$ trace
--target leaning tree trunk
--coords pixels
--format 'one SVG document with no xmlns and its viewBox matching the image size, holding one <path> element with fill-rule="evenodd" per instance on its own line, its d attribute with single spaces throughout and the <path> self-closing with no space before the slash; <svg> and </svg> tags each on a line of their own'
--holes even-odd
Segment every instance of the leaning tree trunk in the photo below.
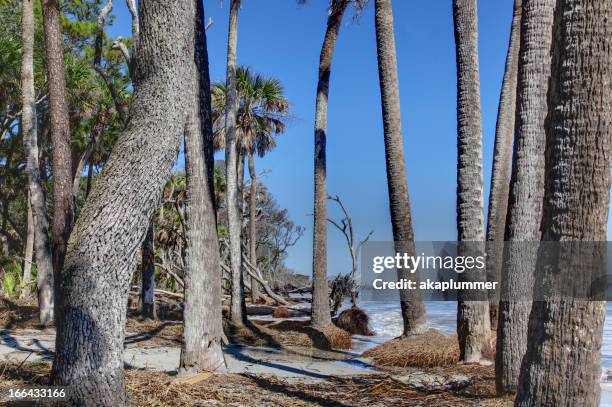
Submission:
<svg viewBox="0 0 612 407">
<path fill-rule="evenodd" d="M 246 305 L 244 301 L 244 285 L 241 260 L 242 251 L 241 244 L 241 224 L 239 203 L 237 164 L 238 147 L 236 141 L 236 126 L 238 103 L 236 83 L 236 61 L 238 18 L 240 0 L 231 0 L 230 11 L 228 41 L 226 87 L 226 138 L 225 142 L 227 207 L 230 259 L 232 285 L 231 290 L 230 319 L 234 324 L 243 325 L 246 321 Z"/>
<path fill-rule="evenodd" d="M 217 228 L 216 223 L 214 185 L 214 156 L 209 68 L 206 38 L 204 27 L 204 11 L 202 1 L 197 0 L 196 43 L 196 62 L 192 65 L 193 85 L 191 105 L 192 109 L 185 128 L 185 154 L 187 181 L 186 230 L 187 243 L 185 261 L 185 301 L 183 329 L 183 339 L 179 368 L 181 374 L 188 375 L 204 371 L 214 371 L 225 368 L 225 363 L 221 347 L 223 334 L 222 319 L 222 287 Z"/>
<path fill-rule="evenodd" d="M 248 162 L 250 181 L 249 222 L 249 255 L 251 264 L 257 266 L 257 255 L 256 251 L 257 247 L 257 232 L 256 225 L 257 203 L 257 176 L 255 171 L 255 167 L 253 153 L 249 151 L 248 154 Z M 261 296 L 259 284 L 254 278 L 251 278 L 251 285 L 252 301 L 254 305 Z"/>
<path fill-rule="evenodd" d="M 514 6 L 510 37 L 498 110 L 495 137 L 492 174 L 490 190 L 486 236 L 487 244 L 487 280 L 499 282 L 501 278 L 501 269 L 503 257 L 504 238 L 510 180 L 510 170 L 512 155 L 512 150 L 515 127 L 516 93 L 522 0 L 514 0 Z M 492 331 L 497 329 L 498 314 L 499 292 L 493 290 L 489 292 L 490 306 L 490 321 Z"/>
<path fill-rule="evenodd" d="M 180 139 L 191 100 L 184 97 L 193 86 L 188 70 L 194 59 L 194 29 L 195 13 L 193 0 L 156 1 L 140 0 L 141 32 L 136 62 L 138 81 L 133 97 L 129 122 L 122 136 L 118 140 L 105 167 L 82 210 L 70 240 L 65 265 L 61 274 L 60 318 L 57 324 L 56 351 L 52 372 L 52 384 L 69 386 L 69 404 L 83 406 L 109 406 L 126 405 L 128 401 L 124 383 L 123 362 L 123 346 L 129 286 L 138 250 L 145 236 L 152 214 L 161 200 L 162 192 L 177 156 Z"/>
<path fill-rule="evenodd" d="M 70 144 L 70 133 L 64 67 L 63 38 L 61 30 L 61 16 L 59 0 L 42 0 L 43 20 L 45 39 L 46 58 L 48 82 L 49 124 L 52 144 L 53 200 L 53 223 L 52 227 L 53 243 L 53 266 L 56 284 L 59 280 L 58 275 L 62 268 L 66 253 L 67 245 L 74 221 L 74 204 L 72 182 L 72 158 Z"/>
<path fill-rule="evenodd" d="M 41 184 L 40 173 L 34 81 L 33 53 L 35 29 L 34 9 L 33 0 L 23 0 L 22 27 L 22 65 L 21 72 L 22 94 L 22 120 L 21 124 L 26 158 L 26 172 L 28 179 L 28 187 L 34 224 L 34 247 L 37 270 L 37 279 L 39 314 L 39 320 L 42 326 L 47 326 L 53 321 L 54 311 L 54 284 L 51 246 L 49 238 L 49 224 L 44 194 Z"/>
<path fill-rule="evenodd" d="M 329 301 L 329 289 L 327 277 L 327 210 L 326 157 L 327 119 L 330 74 L 335 45 L 339 32 L 343 15 L 349 3 L 349 0 L 331 0 L 326 31 L 321 50 L 320 57 L 316 101 L 314 145 L 314 213 L 313 236 L 313 267 L 311 324 L 316 327 L 323 327 L 331 324 L 331 317 Z"/>
<path fill-rule="evenodd" d="M 572 248 L 585 249 L 580 256 L 549 256 L 545 253 L 538 258 L 538 284 L 554 290 L 541 301 L 534 302 L 529 321 L 528 346 L 522 365 L 515 406 L 598 406 L 600 398 L 600 359 L 605 311 L 605 295 L 588 300 L 583 297 L 563 297 L 559 291 L 567 292 L 587 290 L 606 291 L 607 281 L 594 279 L 606 274 L 605 262 L 609 203 L 612 136 L 612 94 L 609 87 L 612 82 L 612 0 L 563 0 L 557 2 L 553 36 L 551 84 L 546 131 L 546 188 L 542 221 L 543 241 L 558 242 Z"/>
<path fill-rule="evenodd" d="M 155 283 L 155 271 L 154 234 L 154 226 L 152 221 L 148 228 L 141 250 L 142 254 L 141 267 L 141 314 L 144 318 L 157 319 L 156 305 L 154 297 Z"/>
<path fill-rule="evenodd" d="M 401 123 L 400 102 L 396 51 L 394 33 L 394 24 L 391 0 L 376 0 L 375 7 L 376 33 L 379 76 L 384 132 L 385 155 L 391 219 L 395 249 L 397 253 L 408 253 L 411 257 L 415 255 L 414 239 L 407 181 Z M 401 290 L 400 299 L 403 323 L 403 336 L 409 336 L 423 331 L 426 326 L 426 312 L 419 290 Z M 418 286 L 419 277 L 418 272 L 413 274 L 404 269 L 398 269 L 398 278 L 414 280 Z"/>
<path fill-rule="evenodd" d="M 548 112 L 547 99 L 550 77 L 552 30 L 555 0 L 524 0 L 522 13 L 517 96 L 516 135 L 505 238 L 507 242 L 503 268 L 496 357 L 496 385 L 499 395 L 516 391 L 521 362 L 527 346 L 527 333 L 538 248 L 536 243 L 541 239 L 541 221 L 544 192 L 545 161 L 544 154 L 546 141 L 545 130 L 545 120 Z"/>
<path fill-rule="evenodd" d="M 22 287 L 20 293 L 20 299 L 29 299 L 31 296 L 31 277 L 33 256 L 34 234 L 34 223 L 33 214 L 31 206 L 31 200 L 28 193 L 27 207 L 28 207 L 27 211 L 26 240 L 24 257 L 23 270 Z"/>
<path fill-rule="evenodd" d="M 453 5 L 456 51 L 457 77 L 458 92 L 457 99 L 458 130 L 457 215 L 458 237 L 461 255 L 482 256 L 484 237 L 483 212 L 482 145 L 482 138 L 478 52 L 477 0 L 454 0 Z M 457 326 L 461 362 L 477 362 L 481 359 L 490 335 L 490 326 L 488 298 L 486 293 L 459 291 Z M 466 271 L 459 276 L 464 281 L 481 281 L 485 279 L 484 272 L 475 269 Z"/>
</svg>

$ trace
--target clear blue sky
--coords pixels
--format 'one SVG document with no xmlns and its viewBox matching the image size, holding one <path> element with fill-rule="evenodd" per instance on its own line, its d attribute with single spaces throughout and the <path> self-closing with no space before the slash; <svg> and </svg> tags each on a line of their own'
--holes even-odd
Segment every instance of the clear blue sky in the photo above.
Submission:
<svg viewBox="0 0 612 407">
<path fill-rule="evenodd" d="M 402 119 L 411 204 L 417 240 L 456 240 L 456 73 L 451 0 L 394 0 L 395 29 L 398 57 Z M 256 162 L 259 171 L 266 169 L 272 171 L 264 179 L 280 205 L 288 209 L 293 220 L 307 228 L 304 237 L 290 252 L 288 266 L 301 273 L 310 274 L 312 265 L 313 135 L 316 82 L 319 54 L 325 29 L 327 0 L 312 0 L 300 7 L 292 0 L 244 0 L 239 19 L 238 62 L 282 81 L 294 119 L 272 153 Z M 374 26 L 374 4 L 373 0 L 355 21 L 352 8 L 346 15 L 337 44 L 332 69 L 328 126 L 328 192 L 341 196 L 349 210 L 359 237 L 374 229 L 373 241 L 392 240 L 387 193 Z M 496 114 L 512 16 L 512 0 L 479 1 L 479 42 L 484 144 L 485 207 L 489 188 Z M 208 31 L 208 47 L 212 80 L 224 80 L 225 72 L 229 0 L 207 0 L 205 18 L 212 17 L 214 24 Z M 329 274 L 350 271 L 349 259 L 343 236 L 329 225 Z M 117 17 L 109 35 L 130 36 L 130 19 L 124 2 L 118 0 L 113 11 Z M 339 216 L 334 206 L 330 205 L 330 216 Z"/>
</svg>

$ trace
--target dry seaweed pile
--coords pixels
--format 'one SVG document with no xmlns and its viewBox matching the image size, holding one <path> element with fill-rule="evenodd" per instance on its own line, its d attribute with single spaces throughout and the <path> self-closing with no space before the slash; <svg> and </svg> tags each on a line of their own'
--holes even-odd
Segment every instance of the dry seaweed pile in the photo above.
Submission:
<svg viewBox="0 0 612 407">
<path fill-rule="evenodd" d="M 126 370 L 126 380 L 129 397 L 132 405 L 157 407 L 166 406 L 263 406 L 367 406 L 377 407 L 388 406 L 486 406 L 490 407 L 499 406 L 508 407 L 513 404 L 510 397 L 500 398 L 494 396 L 493 372 L 491 367 L 480 367 L 454 366 L 452 370 L 476 375 L 475 385 L 434 393 L 417 391 L 385 375 L 345 378 L 336 378 L 316 383 L 288 382 L 278 378 L 229 374 L 213 376 L 196 384 L 182 384 L 177 382 L 175 377 L 162 372 L 130 369 Z M 22 386 L 36 384 L 43 385 L 47 383 L 50 365 L 26 363 L 22 365 L 13 364 L 0 367 L 0 391 L 9 387 Z"/>
<path fill-rule="evenodd" d="M 339 349 L 350 349 L 352 344 L 351 335 L 347 332 L 333 325 L 320 329 L 316 329 L 307 325 L 310 321 L 284 321 L 267 324 L 251 323 L 245 326 L 235 326 L 224 320 L 224 330 L 230 342 L 237 344 L 255 346 L 284 346 L 311 347 L 324 350 Z"/>
<path fill-rule="evenodd" d="M 394 367 L 429 367 L 450 365 L 458 363 L 460 357 L 458 344 L 456 336 L 446 336 L 440 333 L 436 330 L 430 329 L 424 333 L 404 338 L 393 339 L 367 351 L 362 355 L 372 359 L 373 364 L 383 367 L 393 366 Z"/>
</svg>

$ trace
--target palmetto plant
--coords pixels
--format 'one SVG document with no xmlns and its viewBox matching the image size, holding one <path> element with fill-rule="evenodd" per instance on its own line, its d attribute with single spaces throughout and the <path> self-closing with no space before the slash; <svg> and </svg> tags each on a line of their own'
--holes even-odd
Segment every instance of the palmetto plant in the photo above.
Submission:
<svg viewBox="0 0 612 407">
<path fill-rule="evenodd" d="M 257 263 L 256 248 L 257 235 L 255 222 L 256 214 L 257 178 L 255 170 L 254 157 L 256 153 L 261 157 L 276 146 L 275 136 L 284 132 L 289 112 L 289 101 L 284 97 L 282 85 L 279 80 L 254 73 L 247 67 L 238 67 L 236 74 L 236 85 L 238 105 L 236 116 L 236 142 L 239 160 L 242 160 L 244 156 L 248 157 L 249 174 L 251 179 L 250 186 L 249 213 L 249 257 L 253 265 Z M 226 121 L 222 113 L 226 111 L 226 92 L 225 85 L 219 83 L 212 87 L 213 126 L 215 147 L 219 149 L 223 148 L 226 137 L 224 125 Z M 255 302 L 259 296 L 257 282 L 251 281 L 252 298 Z M 239 194 L 240 205 L 242 205 L 242 194 Z M 243 179 L 239 179 L 238 185 L 243 185 Z M 244 177 L 239 170 L 238 178 Z"/>
<path fill-rule="evenodd" d="M 284 132 L 289 112 L 289 103 L 284 94 L 282 85 L 278 79 L 268 78 L 253 72 L 250 68 L 240 66 L 237 70 L 236 75 L 239 104 L 237 113 L 236 134 L 237 144 L 243 153 L 247 155 L 256 153 L 261 157 L 276 146 L 275 136 Z M 217 83 L 212 86 L 213 127 L 215 138 L 215 149 L 221 149 L 225 147 L 225 129 L 224 125 L 225 99 L 225 84 Z"/>
</svg>

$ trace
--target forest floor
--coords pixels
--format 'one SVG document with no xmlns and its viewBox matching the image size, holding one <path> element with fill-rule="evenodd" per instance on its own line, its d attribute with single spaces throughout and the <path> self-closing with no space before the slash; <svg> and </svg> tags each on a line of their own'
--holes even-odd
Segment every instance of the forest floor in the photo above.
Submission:
<svg viewBox="0 0 612 407">
<path fill-rule="evenodd" d="M 130 317 L 126 328 L 125 357 L 126 376 L 129 394 L 134 405 L 143 406 L 320 406 L 511 406 L 512 399 L 495 397 L 494 372 L 491 366 L 460 365 L 454 364 L 441 367 L 377 367 L 372 364 L 376 358 L 365 358 L 353 351 L 332 349 L 324 350 L 302 346 L 273 345 L 261 343 L 225 346 L 227 373 L 212 376 L 196 384 L 185 384 L 177 381 L 176 374 L 180 352 L 181 323 L 175 320 L 155 321 L 143 321 Z M 54 329 L 39 330 L 36 326 L 36 307 L 0 308 L 0 400 L 8 387 L 46 385 L 56 340 Z M 297 335 L 288 331 L 272 334 Z M 270 332 L 270 328 L 263 326 L 264 332 Z M 295 324 L 298 331 L 302 324 Z"/>
</svg>

